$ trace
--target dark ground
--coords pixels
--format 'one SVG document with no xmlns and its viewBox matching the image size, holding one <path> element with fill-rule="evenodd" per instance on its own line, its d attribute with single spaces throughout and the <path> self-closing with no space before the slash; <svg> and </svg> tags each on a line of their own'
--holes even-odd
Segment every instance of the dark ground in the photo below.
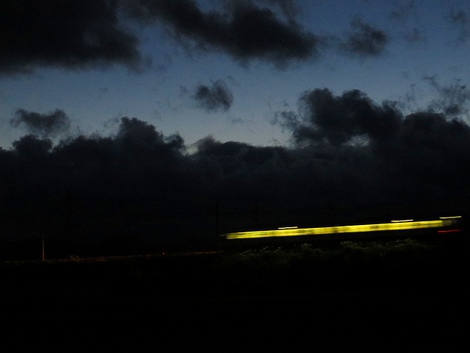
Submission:
<svg viewBox="0 0 470 353">
<path fill-rule="evenodd" d="M 99 261 L 54 261 L 18 263 L 5 263 L 0 266 L 0 310 L 2 321 L 0 352 L 104 352 L 185 352 L 202 351 L 235 352 L 459 352 L 467 350 L 470 342 L 469 251 L 466 236 L 437 242 L 431 251 L 396 254 L 386 259 L 363 259 L 352 254 L 348 259 L 311 262 L 301 258 L 279 265 L 272 256 L 264 255 L 250 262 L 237 260 L 229 254 L 209 254 L 103 259 Z"/>
</svg>

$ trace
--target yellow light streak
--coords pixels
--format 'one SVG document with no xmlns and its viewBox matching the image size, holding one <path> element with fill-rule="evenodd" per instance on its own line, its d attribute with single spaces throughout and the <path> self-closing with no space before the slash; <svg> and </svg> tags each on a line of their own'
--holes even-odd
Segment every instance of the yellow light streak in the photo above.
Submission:
<svg viewBox="0 0 470 353">
<path fill-rule="evenodd" d="M 442 217 L 437 220 L 413 221 L 370 224 L 348 225 L 332 226 L 322 227 L 304 228 L 282 227 L 278 229 L 236 232 L 225 234 L 226 239 L 249 239 L 258 238 L 281 237 L 317 235 L 324 235 L 350 233 L 361 233 L 387 231 L 393 231 L 447 227 L 455 224 L 460 216 L 455 216 L 451 217 Z"/>
</svg>

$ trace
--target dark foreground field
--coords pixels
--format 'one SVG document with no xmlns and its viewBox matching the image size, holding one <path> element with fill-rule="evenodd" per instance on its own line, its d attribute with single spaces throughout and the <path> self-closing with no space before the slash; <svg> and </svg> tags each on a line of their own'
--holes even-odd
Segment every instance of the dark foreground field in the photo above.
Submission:
<svg viewBox="0 0 470 353">
<path fill-rule="evenodd" d="M 468 240 L 463 236 L 426 242 L 404 239 L 382 243 L 345 242 L 327 250 L 306 244 L 290 250 L 271 249 L 233 254 L 221 253 L 90 259 L 17 263 L 5 263 L 0 266 L 0 312 L 2 320 L 0 352 L 104 352 L 191 352 L 202 351 L 235 352 L 459 352 L 468 350 L 470 340 L 469 261 Z"/>
</svg>

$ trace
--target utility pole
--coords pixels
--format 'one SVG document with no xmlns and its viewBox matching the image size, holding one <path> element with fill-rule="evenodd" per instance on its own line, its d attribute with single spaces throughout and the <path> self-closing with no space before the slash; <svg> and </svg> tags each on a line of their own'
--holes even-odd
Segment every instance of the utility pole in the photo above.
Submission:
<svg viewBox="0 0 470 353">
<path fill-rule="evenodd" d="M 42 261 L 46 260 L 45 259 L 45 252 L 44 239 L 44 235 L 42 238 Z"/>
</svg>

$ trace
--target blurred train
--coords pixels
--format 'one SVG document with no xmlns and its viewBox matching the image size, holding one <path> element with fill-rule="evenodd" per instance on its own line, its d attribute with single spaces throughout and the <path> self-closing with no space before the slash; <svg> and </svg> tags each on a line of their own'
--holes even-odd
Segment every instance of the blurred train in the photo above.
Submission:
<svg viewBox="0 0 470 353">
<path fill-rule="evenodd" d="M 422 237 L 462 235 L 467 231 L 466 219 L 460 215 L 453 215 L 449 216 L 443 216 L 432 219 L 394 219 L 389 222 L 339 225 L 312 227 L 286 226 L 268 229 L 245 230 L 220 234 L 220 246 L 221 250 L 239 249 L 240 248 L 313 242 L 356 240 L 374 240 L 387 239 L 401 237 Z"/>
</svg>

